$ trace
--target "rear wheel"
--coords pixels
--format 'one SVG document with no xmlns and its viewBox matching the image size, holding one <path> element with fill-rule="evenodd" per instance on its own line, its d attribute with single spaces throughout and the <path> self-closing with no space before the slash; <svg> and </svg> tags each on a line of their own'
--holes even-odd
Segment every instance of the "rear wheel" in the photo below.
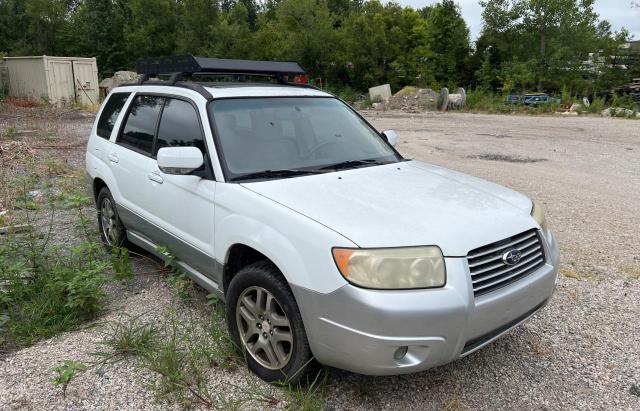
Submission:
<svg viewBox="0 0 640 411">
<path fill-rule="evenodd" d="M 103 242 L 107 248 L 119 247 L 123 245 L 126 238 L 125 229 L 118 215 L 115 202 L 109 190 L 105 187 L 99 192 L 97 200 L 98 216 L 98 223 L 101 236 Z"/>
<path fill-rule="evenodd" d="M 268 262 L 262 261 L 243 268 L 235 275 L 229 286 L 227 297 L 227 320 L 230 333 L 236 344 L 244 352 L 250 369 L 262 379 L 269 382 L 282 381 L 291 383 L 299 381 L 311 370 L 312 355 L 297 304 L 289 287 L 275 266 Z"/>
</svg>

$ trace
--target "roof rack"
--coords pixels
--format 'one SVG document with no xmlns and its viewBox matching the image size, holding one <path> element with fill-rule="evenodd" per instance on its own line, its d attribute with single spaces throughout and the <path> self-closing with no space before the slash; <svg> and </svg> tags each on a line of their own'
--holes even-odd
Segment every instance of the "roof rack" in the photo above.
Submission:
<svg viewBox="0 0 640 411">
<path fill-rule="evenodd" d="M 145 84 L 150 85 L 170 85 L 188 88 L 197 91 L 209 100 L 213 97 L 203 86 L 196 83 L 189 83 L 182 81 L 193 75 L 238 75 L 242 77 L 246 75 L 256 75 L 276 78 L 278 83 L 287 85 L 307 87 L 308 86 L 288 82 L 288 75 L 303 75 L 307 73 L 297 62 L 285 61 L 262 61 L 231 59 L 224 59 L 204 57 L 197 57 L 190 55 L 178 55 L 174 56 L 139 59 L 136 64 L 136 72 L 142 75 L 136 84 L 141 85 Z M 170 75 L 169 81 L 149 81 L 150 78 L 159 75 Z"/>
<path fill-rule="evenodd" d="M 303 75 L 307 73 L 297 62 L 279 61 L 262 61 L 195 57 L 191 55 L 179 55 L 175 56 L 141 59 L 136 62 L 137 73 L 149 76 L 156 76 L 162 74 L 169 74 L 176 77 L 187 77 L 195 74 L 220 75 L 236 74 L 241 75 L 259 75 L 276 77 L 280 81 L 285 81 L 287 75 Z"/>
</svg>

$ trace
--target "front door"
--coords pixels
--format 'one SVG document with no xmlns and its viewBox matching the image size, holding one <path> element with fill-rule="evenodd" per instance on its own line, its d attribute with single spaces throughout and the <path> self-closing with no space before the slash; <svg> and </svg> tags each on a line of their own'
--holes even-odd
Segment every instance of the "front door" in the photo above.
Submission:
<svg viewBox="0 0 640 411">
<path fill-rule="evenodd" d="M 200 118 L 195 106 L 188 100 L 167 97 L 160 121 L 153 156 L 148 163 L 147 176 L 150 196 L 147 205 L 148 210 L 153 214 L 163 232 L 155 236 L 165 237 L 165 246 L 180 259 L 218 283 L 220 268 L 213 257 L 214 221 L 214 197 L 216 185 L 212 174 Z M 163 173 L 158 167 L 155 157 L 159 148 L 173 146 L 195 146 L 201 150 L 205 159 L 205 166 L 195 175 L 171 175 Z"/>
</svg>

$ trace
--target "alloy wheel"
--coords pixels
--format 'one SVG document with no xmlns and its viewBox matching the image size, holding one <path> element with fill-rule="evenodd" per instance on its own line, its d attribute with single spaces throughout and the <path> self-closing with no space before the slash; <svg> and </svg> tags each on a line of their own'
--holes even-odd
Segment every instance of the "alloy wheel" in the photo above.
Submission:
<svg viewBox="0 0 640 411">
<path fill-rule="evenodd" d="M 113 204 L 109 198 L 104 198 L 102 202 L 100 210 L 103 236 L 105 240 L 109 246 L 115 246 L 118 235 L 118 222 L 117 217 L 114 210 Z"/>
<path fill-rule="evenodd" d="M 284 368 L 290 360 L 293 350 L 293 339 L 291 325 L 282 307 L 273 294 L 261 287 L 254 286 L 245 289 L 240 296 L 236 305 L 236 322 L 242 344 L 253 358 L 263 367 L 273 370 L 278 370 Z"/>
</svg>

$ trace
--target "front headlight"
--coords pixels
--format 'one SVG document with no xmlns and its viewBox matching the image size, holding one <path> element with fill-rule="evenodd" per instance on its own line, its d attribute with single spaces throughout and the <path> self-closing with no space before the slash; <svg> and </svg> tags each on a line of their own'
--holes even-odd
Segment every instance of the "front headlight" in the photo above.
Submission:
<svg viewBox="0 0 640 411">
<path fill-rule="evenodd" d="M 547 224 L 546 218 L 542 206 L 538 203 L 534 201 L 533 200 L 533 205 L 531 213 L 531 215 L 540 226 L 541 227 L 544 234 L 546 234 L 548 229 Z"/>
<path fill-rule="evenodd" d="M 445 285 L 445 269 L 444 258 L 440 248 L 433 246 L 393 248 L 385 249 L 356 249 L 334 248 L 333 253 L 334 259 L 339 270 L 346 280 L 356 285 L 368 288 L 381 289 L 409 289 L 441 287 Z"/>
</svg>

